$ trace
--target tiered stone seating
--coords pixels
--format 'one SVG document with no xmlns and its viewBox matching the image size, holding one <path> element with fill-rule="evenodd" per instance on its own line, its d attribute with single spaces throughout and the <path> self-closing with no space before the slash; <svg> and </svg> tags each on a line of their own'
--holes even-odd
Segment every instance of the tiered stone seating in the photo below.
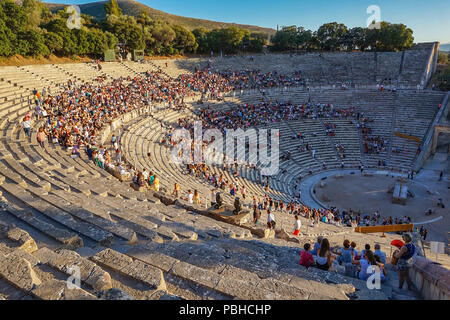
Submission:
<svg viewBox="0 0 450 320">
<path fill-rule="evenodd" d="M 375 292 L 365 289 L 362 281 L 344 277 L 336 273 L 325 273 L 319 270 L 306 270 L 296 267 L 298 257 L 295 248 L 278 246 L 280 240 L 266 240 L 257 245 L 251 241 L 215 240 L 173 246 L 154 243 L 141 244 L 125 249 L 125 254 L 110 248 L 101 248 L 84 252 L 82 256 L 74 251 L 62 249 L 52 250 L 45 247 L 38 248 L 35 241 L 26 231 L 1 224 L 0 237 L 0 294 L 7 299 L 50 299 L 54 300 L 91 299 L 107 299 L 112 295 L 136 299 L 232 299 L 342 299 L 347 300 L 349 295 L 354 295 L 358 298 L 386 299 L 384 292 Z M 81 288 L 73 290 L 68 288 L 65 280 L 73 273 L 73 266 L 80 268 Z M 244 248 L 246 257 L 242 258 Z M 279 260 L 283 263 L 274 263 Z"/>
<path fill-rule="evenodd" d="M 127 78 L 128 76 L 132 77 L 132 78 L 136 76 L 136 75 L 135 71 L 131 70 L 124 65 L 124 64 L 117 62 L 108 62 L 100 64 L 102 67 L 101 72 L 105 74 L 114 79 L 116 79 L 120 77 Z"/>
<path fill-rule="evenodd" d="M 424 85 L 421 81 L 433 44 L 419 44 L 403 52 L 374 52 L 303 53 L 298 55 L 276 54 L 265 55 L 261 54 L 253 55 L 253 61 L 247 56 L 233 56 L 187 59 L 165 60 L 151 60 L 154 64 L 174 77 L 186 72 L 191 72 L 196 68 L 206 67 L 210 60 L 214 69 L 231 70 L 257 69 L 263 72 L 271 72 L 276 71 L 282 74 L 290 74 L 295 71 L 301 71 L 304 79 L 308 85 L 314 86 L 327 85 L 369 85 L 374 86 L 381 83 L 397 85 L 397 81 L 400 86 L 406 88 L 414 88 L 418 85 Z M 164 67 L 167 61 L 169 67 Z"/>
<path fill-rule="evenodd" d="M 67 84 L 68 79 L 69 80 L 67 72 L 64 71 L 58 68 L 54 67 L 54 65 L 38 65 L 36 66 L 27 66 L 19 67 L 20 69 L 38 79 L 41 81 L 38 87 L 46 86 L 54 87 L 58 87 L 61 85 Z M 72 79 L 73 81 L 77 79 Z"/>
<path fill-rule="evenodd" d="M 422 143 L 424 137 L 438 110 L 439 105 L 442 101 L 444 96 L 441 92 L 410 92 L 406 91 L 399 93 L 396 120 L 394 130 L 395 132 L 419 138 Z M 390 156 L 391 164 L 399 168 L 409 169 L 416 156 L 417 149 L 419 145 L 416 141 L 403 138 L 393 135 L 392 147 L 401 151 L 399 153 L 391 152 Z"/>
<path fill-rule="evenodd" d="M 399 83 L 400 87 L 413 87 L 418 85 L 422 87 L 426 84 L 422 82 L 422 78 L 424 74 L 427 64 L 427 60 L 430 58 L 430 54 L 434 44 L 430 43 L 428 44 L 422 44 L 404 52 L 403 63 L 402 71 L 399 78 Z"/>
<path fill-rule="evenodd" d="M 132 72 L 137 75 L 140 74 L 150 71 L 157 71 L 157 69 L 152 65 L 154 64 L 149 63 L 146 61 L 143 63 L 137 63 L 129 61 L 124 61 L 120 63 L 126 68 L 130 70 L 130 72 Z"/>
<path fill-rule="evenodd" d="M 97 69 L 92 67 L 92 64 L 86 63 L 73 63 L 69 64 L 55 64 L 51 66 L 58 69 L 65 73 L 72 80 L 76 79 L 82 82 L 89 82 L 98 77 L 102 75 Z"/>
<path fill-rule="evenodd" d="M 174 110 L 158 110 L 150 117 L 142 117 L 130 122 L 121 139 L 124 157 L 139 169 L 147 168 L 157 173 L 160 179 L 162 192 L 138 192 L 129 186 L 129 181 L 120 182 L 104 170 L 94 166 L 83 153 L 78 157 L 71 157 L 69 151 L 47 142 L 42 149 L 36 142 L 36 129 L 41 123 L 35 123 L 31 138 L 26 137 L 18 122 L 29 110 L 28 97 L 33 87 L 49 86 L 56 91 L 67 82 L 68 74 L 77 75 L 76 65 L 53 66 L 0 68 L 0 113 L 2 120 L 0 127 L 0 182 L 1 200 L 7 204 L 0 216 L 0 223 L 6 217 L 20 222 L 25 231 L 10 225 L 0 224 L 0 297 L 11 299 L 101 299 L 130 297 L 136 299 L 334 299 L 386 299 L 392 296 L 392 292 L 368 290 L 365 284 L 357 279 L 345 277 L 334 271 L 306 270 L 298 266 L 299 246 L 319 235 L 328 236 L 334 246 L 341 243 L 344 235 L 361 242 L 380 242 L 387 246 L 392 239 L 356 234 L 351 229 L 321 223 L 313 228 L 308 228 L 308 220 L 301 218 L 304 226 L 299 239 L 256 239 L 257 227 L 248 221 L 236 226 L 204 215 L 202 208 L 185 209 L 183 200 L 167 205 L 160 200 L 165 188 L 170 193 L 175 182 L 181 183 L 184 193 L 188 188 L 197 190 L 208 196 L 210 187 L 206 182 L 184 175 L 181 167 L 170 162 L 170 149 L 159 143 L 166 129 L 161 129 L 161 121 L 166 125 L 175 123 L 180 116 L 194 117 L 199 105 L 193 102 L 182 115 Z M 423 137 L 437 110 L 442 94 L 427 92 L 356 92 L 349 90 L 308 91 L 292 90 L 283 91 L 269 90 L 264 98 L 259 92 L 231 95 L 219 104 L 210 103 L 212 108 L 226 108 L 236 103 L 253 103 L 262 99 L 279 101 L 331 103 L 337 106 L 353 106 L 375 120 L 372 127 L 380 133 L 390 126 L 389 136 L 394 130 Z M 341 165 L 333 144 L 340 141 L 353 156 L 346 159 L 348 165 L 356 165 L 360 158 L 357 147 L 358 135 L 355 126 L 346 120 L 331 119 L 282 122 L 271 125 L 281 131 L 281 151 L 292 150 L 292 159 L 281 163 L 281 168 L 287 171 L 270 178 L 270 197 L 288 201 L 294 192 L 292 187 L 297 176 L 323 170 L 322 161 L 329 167 Z M 111 77 L 134 76 L 141 72 L 140 64 L 106 64 L 100 73 L 90 65 L 80 64 L 79 69 L 87 72 L 77 80 L 87 81 L 104 73 Z M 240 165 L 238 182 L 247 186 L 248 195 L 262 197 L 265 193 L 259 181 L 259 173 Z M 315 160 L 307 153 L 296 152 L 290 136 L 294 133 L 304 133 L 305 139 L 317 151 Z M 73 265 L 80 267 L 82 287 L 76 290 L 67 290 L 65 281 Z M 289 214 L 276 212 L 277 228 L 291 232 L 294 219 Z M 337 63 L 344 63 L 344 53 L 323 59 L 335 59 L 326 66 L 340 72 Z M 323 126 L 327 120 L 337 125 L 335 137 L 326 137 Z M 229 66 L 246 65 L 249 58 L 235 57 L 226 59 Z M 31 233 L 55 243 L 56 248 L 49 248 L 32 239 Z M 231 180 L 237 179 L 221 167 L 216 166 L 212 169 Z M 413 158 L 401 159 L 391 155 L 393 163 L 410 163 Z M 414 117 L 411 132 L 406 130 L 407 117 Z M 281 65 L 282 55 L 274 55 L 270 60 Z M 384 123 L 378 113 L 385 115 L 392 120 Z M 143 64 L 143 69 L 151 70 L 155 66 Z M 325 69 L 317 79 L 324 79 Z M 146 155 L 149 150 L 152 156 L 151 162 Z M 228 202 L 233 200 L 227 193 L 225 197 Z M 393 146 L 399 145 L 394 137 Z"/>
<path fill-rule="evenodd" d="M 385 160 L 388 167 L 391 165 L 388 160 L 389 148 L 392 144 L 393 125 L 397 100 L 397 94 L 392 92 L 384 91 L 365 90 L 365 91 L 360 90 L 355 93 L 355 97 L 358 104 L 358 110 L 366 117 L 374 121 L 369 123 L 366 126 L 372 129 L 372 134 L 369 136 L 378 136 L 387 141 L 388 147 L 386 151 L 378 154 L 364 154 L 363 146 L 364 142 L 361 141 L 362 154 L 363 162 L 366 167 L 378 167 L 378 160 Z"/>
<path fill-rule="evenodd" d="M 201 59 L 192 58 L 194 59 L 156 59 L 148 61 L 149 63 L 155 70 L 160 69 L 170 77 L 176 78 L 180 75 L 185 73 L 194 72 L 196 66 L 201 66 L 199 65 L 205 66 L 201 62 L 200 63 Z M 168 67 L 164 66 L 167 62 Z"/>
<path fill-rule="evenodd" d="M 376 70 L 376 80 L 378 83 L 391 84 L 395 84 L 399 76 L 401 61 L 401 54 L 394 52 L 376 52 L 377 57 Z M 391 79 L 391 81 L 388 80 Z"/>
</svg>

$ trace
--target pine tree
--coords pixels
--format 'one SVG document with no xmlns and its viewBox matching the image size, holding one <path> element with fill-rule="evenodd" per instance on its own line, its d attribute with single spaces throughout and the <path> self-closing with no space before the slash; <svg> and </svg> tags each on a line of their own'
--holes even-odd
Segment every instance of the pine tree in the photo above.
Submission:
<svg viewBox="0 0 450 320">
<path fill-rule="evenodd" d="M 122 10 L 119 6 L 116 0 L 110 0 L 110 2 L 105 3 L 104 7 L 107 14 L 109 14 L 117 16 L 117 17 L 121 16 L 122 12 Z"/>
</svg>

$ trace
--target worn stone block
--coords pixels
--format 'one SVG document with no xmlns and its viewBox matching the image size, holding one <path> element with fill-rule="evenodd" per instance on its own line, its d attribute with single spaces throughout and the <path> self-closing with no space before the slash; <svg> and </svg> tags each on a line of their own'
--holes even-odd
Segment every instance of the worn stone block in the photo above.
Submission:
<svg viewBox="0 0 450 320">
<path fill-rule="evenodd" d="M 146 250 L 144 246 L 136 246 L 129 250 L 126 254 L 145 262 L 158 268 L 164 271 L 164 272 L 168 272 L 172 269 L 175 264 L 179 262 L 179 260 L 169 256 L 159 253 L 149 253 L 147 248 Z"/>
<path fill-rule="evenodd" d="M 17 228 L 12 228 L 7 232 L 6 237 L 10 239 L 11 240 L 18 242 L 20 247 L 19 248 L 29 253 L 33 253 L 34 252 L 38 249 L 36 244 L 33 238 L 25 231 L 21 229 Z"/>
<path fill-rule="evenodd" d="M 175 275 L 179 277 L 196 283 L 212 289 L 216 287 L 220 280 L 220 276 L 217 274 L 190 264 L 180 261 L 174 265 L 170 272 Z"/>
<path fill-rule="evenodd" d="M 70 268 L 75 266 L 80 268 L 80 272 L 81 280 L 89 285 L 96 290 L 106 290 L 112 287 L 110 275 L 99 267 L 94 263 L 82 257 L 73 251 L 62 249 L 54 252 L 46 248 L 41 248 L 37 254 L 38 257 L 45 263 L 58 270 L 67 274 L 72 275 L 73 272 L 69 272 Z"/>
<path fill-rule="evenodd" d="M 84 290 L 80 288 L 73 288 L 69 289 L 66 282 L 54 279 L 52 279 L 34 288 L 31 292 L 32 294 L 41 299 L 48 300 L 96 300 L 96 297 Z"/>
<path fill-rule="evenodd" d="M 5 256 L 2 254 L 0 254 L 0 277 L 22 290 L 27 292 L 31 290 L 36 286 L 41 284 L 41 281 L 34 271 L 30 263 L 26 260 L 18 256 L 13 255 Z"/>
</svg>

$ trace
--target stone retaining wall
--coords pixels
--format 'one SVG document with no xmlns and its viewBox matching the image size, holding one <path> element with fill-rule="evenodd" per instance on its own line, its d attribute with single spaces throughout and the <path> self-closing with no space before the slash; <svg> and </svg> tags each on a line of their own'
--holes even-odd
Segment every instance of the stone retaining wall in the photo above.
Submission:
<svg viewBox="0 0 450 320">
<path fill-rule="evenodd" d="M 413 266 L 410 270 L 410 275 L 413 282 L 416 287 L 420 292 L 423 298 L 429 300 L 450 300 L 450 271 L 442 266 L 423 257 L 419 257 L 414 258 Z"/>
<path fill-rule="evenodd" d="M 437 67 L 437 63 L 440 43 L 438 42 L 434 42 L 431 49 L 427 62 L 424 73 L 422 76 L 421 83 L 421 88 L 425 88 L 427 85 L 430 79 L 435 72 Z"/>
<path fill-rule="evenodd" d="M 413 165 L 413 171 L 419 172 L 428 158 L 431 156 L 432 150 L 432 142 L 434 134 L 434 128 L 445 116 L 449 112 L 450 108 L 450 93 L 446 93 L 448 94 L 444 97 L 441 109 L 438 112 L 434 120 L 430 125 L 422 143 L 422 151 L 415 161 Z"/>
</svg>

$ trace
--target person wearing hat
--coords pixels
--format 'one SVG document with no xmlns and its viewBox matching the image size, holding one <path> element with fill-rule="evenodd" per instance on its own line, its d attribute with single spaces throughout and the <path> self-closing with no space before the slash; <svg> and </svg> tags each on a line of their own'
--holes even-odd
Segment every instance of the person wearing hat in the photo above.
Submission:
<svg viewBox="0 0 450 320">
<path fill-rule="evenodd" d="M 393 253 L 394 258 L 398 259 L 397 265 L 397 269 L 399 277 L 399 289 L 402 289 L 405 281 L 406 280 L 408 290 L 412 290 L 412 282 L 410 278 L 409 271 L 411 264 L 411 259 L 416 252 L 415 246 L 412 242 L 412 238 L 409 233 L 405 233 L 402 237 L 405 243 L 400 249 L 401 250 L 397 250 Z"/>
</svg>

